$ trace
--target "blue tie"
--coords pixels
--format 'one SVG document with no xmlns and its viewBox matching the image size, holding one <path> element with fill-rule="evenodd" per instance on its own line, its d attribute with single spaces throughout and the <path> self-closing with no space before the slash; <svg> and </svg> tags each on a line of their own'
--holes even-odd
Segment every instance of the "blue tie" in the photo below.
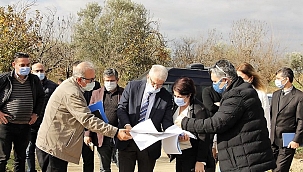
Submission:
<svg viewBox="0 0 303 172">
<path fill-rule="evenodd" d="M 138 121 L 139 123 L 145 121 L 145 119 L 149 103 L 149 98 L 152 93 L 151 92 L 147 92 L 146 95 L 147 95 L 144 100 L 141 106 L 140 112 L 140 116 Z"/>
</svg>

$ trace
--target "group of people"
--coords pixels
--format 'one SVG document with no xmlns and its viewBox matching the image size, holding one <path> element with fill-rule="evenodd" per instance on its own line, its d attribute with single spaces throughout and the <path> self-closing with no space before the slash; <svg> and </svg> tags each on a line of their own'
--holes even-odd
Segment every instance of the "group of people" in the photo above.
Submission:
<svg viewBox="0 0 303 172">
<path fill-rule="evenodd" d="M 0 171 L 5 171 L 12 147 L 14 144 L 15 171 L 25 171 L 25 162 L 27 161 L 29 171 L 35 171 L 35 151 L 40 165 L 43 172 L 67 172 L 68 162 L 78 163 L 82 154 L 84 172 L 94 172 L 94 147 L 96 147 L 100 161 L 100 171 L 111 172 L 111 163 L 114 158 L 120 172 L 133 172 L 137 163 L 139 172 L 152 172 L 161 153 L 161 140 L 140 151 L 130 134 L 132 127 L 150 118 L 158 131 L 165 131 L 169 126 L 175 125 L 196 135 L 196 140 L 185 134 L 180 135 L 178 139 L 182 154 L 174 154 L 168 155 L 171 161 L 176 160 L 176 172 L 214 172 L 216 161 L 220 171 L 253 171 L 257 172 L 269 170 L 285 172 L 289 170 L 295 151 L 302 141 L 303 127 L 303 111 L 302 107 L 303 93 L 293 86 L 294 73 L 290 68 L 282 68 L 276 72 L 275 84 L 280 89 L 273 93 L 271 107 L 266 94 L 266 89 L 260 76 L 250 64 L 246 63 L 241 64 L 237 69 L 228 60 L 219 60 L 209 70 L 210 75 L 213 85 L 203 89 L 202 102 L 195 97 L 196 91 L 194 81 L 187 77 L 181 77 L 174 82 L 171 93 L 162 86 L 169 75 L 167 69 L 161 65 L 153 65 L 147 75 L 145 80 L 130 81 L 124 89 L 118 85 L 119 78 L 116 70 L 112 68 L 106 69 L 103 73 L 103 86 L 95 80 L 95 69 L 92 63 L 86 61 L 75 63 L 73 69 L 73 75 L 58 85 L 46 78 L 43 64 L 39 63 L 33 64 L 30 70 L 30 60 L 29 55 L 22 53 L 16 53 L 12 62 L 13 70 L 0 75 Z M 91 113 L 87 106 L 102 101 L 108 123 Z M 295 133 L 291 142 L 285 147 L 283 143 L 282 133 Z"/>
</svg>

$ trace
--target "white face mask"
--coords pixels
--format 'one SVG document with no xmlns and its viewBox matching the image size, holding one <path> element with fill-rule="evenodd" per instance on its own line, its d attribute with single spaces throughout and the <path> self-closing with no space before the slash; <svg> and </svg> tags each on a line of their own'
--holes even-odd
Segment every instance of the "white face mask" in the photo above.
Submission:
<svg viewBox="0 0 303 172">
<path fill-rule="evenodd" d="M 149 82 L 147 85 L 147 89 L 146 87 L 148 93 L 149 92 L 155 94 L 161 91 L 159 90 L 162 88 L 159 88 L 155 89 Z"/>
<path fill-rule="evenodd" d="M 40 80 L 43 80 L 45 78 L 45 74 L 40 72 L 38 73 L 33 73 L 38 76 Z"/>
<path fill-rule="evenodd" d="M 86 91 L 90 91 L 94 89 L 93 88 L 95 87 L 95 82 L 94 81 L 90 83 L 87 83 L 85 87 L 81 87 Z"/>
<path fill-rule="evenodd" d="M 108 81 L 104 82 L 104 87 L 105 87 L 107 91 L 111 91 L 115 90 L 117 86 L 117 82 L 115 81 Z"/>
</svg>

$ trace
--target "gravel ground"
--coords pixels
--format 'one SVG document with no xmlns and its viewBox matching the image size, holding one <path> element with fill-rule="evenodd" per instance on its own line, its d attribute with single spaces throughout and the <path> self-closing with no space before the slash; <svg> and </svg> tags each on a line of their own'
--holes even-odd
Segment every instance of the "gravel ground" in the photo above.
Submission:
<svg viewBox="0 0 303 172">
<path fill-rule="evenodd" d="M 169 159 L 164 152 L 162 152 L 162 156 L 157 160 L 156 166 L 154 170 L 154 172 L 174 172 L 175 167 L 175 163 L 174 160 L 171 164 L 169 161 Z M 290 172 L 303 172 L 303 160 L 301 159 L 295 159 L 294 157 L 294 159 L 291 166 Z M 79 165 L 71 163 L 69 163 L 68 170 L 68 172 L 81 172 L 82 170 L 82 160 L 81 160 Z M 98 170 L 100 166 L 98 155 L 95 152 L 95 172 L 99 172 L 99 170 Z M 112 172 L 118 172 L 118 169 L 115 164 L 112 164 Z"/>
</svg>

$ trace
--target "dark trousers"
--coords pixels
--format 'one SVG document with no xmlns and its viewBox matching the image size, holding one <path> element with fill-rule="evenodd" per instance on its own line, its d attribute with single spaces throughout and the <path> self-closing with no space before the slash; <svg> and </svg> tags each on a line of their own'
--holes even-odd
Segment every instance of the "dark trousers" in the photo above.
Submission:
<svg viewBox="0 0 303 172">
<path fill-rule="evenodd" d="M 25 168 L 26 150 L 28 143 L 30 128 L 31 127 L 27 124 L 15 124 L 10 123 L 6 124 L 0 124 L 0 171 L 3 172 L 6 170 L 7 161 L 9 160 L 12 147 L 12 144 L 14 144 L 14 162 L 15 160 L 14 171 L 17 172 L 25 172 Z"/>
<path fill-rule="evenodd" d="M 104 137 L 103 143 L 101 147 L 97 147 L 98 155 L 100 159 L 100 172 L 111 172 L 111 163 L 113 154 L 115 150 L 114 147 L 114 145 L 111 138 L 107 137 Z"/>
<path fill-rule="evenodd" d="M 140 151 L 133 140 L 130 140 L 130 142 L 127 148 L 123 150 L 119 150 L 118 154 L 119 164 L 119 172 L 134 172 L 136 161 L 138 161 L 138 172 L 153 172 L 154 167 L 156 162 L 156 159 L 153 159 L 149 157 L 147 149 Z"/>
<path fill-rule="evenodd" d="M 111 172 L 111 163 L 113 154 L 115 154 L 115 150 L 114 145 L 111 138 L 107 137 L 104 137 L 103 143 L 101 147 L 97 147 L 98 154 L 100 161 L 100 172 Z M 82 152 L 83 164 L 83 172 L 93 172 L 94 170 L 94 152 L 90 150 L 90 148 L 85 144 L 83 144 Z"/>
<path fill-rule="evenodd" d="M 36 168 L 35 167 L 35 153 L 36 147 L 35 143 L 37 138 L 38 127 L 36 128 L 31 128 L 30 133 L 29 143 L 26 151 L 26 161 L 28 168 L 27 172 L 37 172 Z"/>
<path fill-rule="evenodd" d="M 193 172 L 195 171 L 196 157 L 196 153 L 190 154 L 184 152 L 188 151 L 193 152 L 190 150 L 182 150 L 182 154 L 178 155 L 176 155 L 176 172 Z"/>
<path fill-rule="evenodd" d="M 272 148 L 274 156 L 274 157 L 276 161 L 277 168 L 274 169 L 273 172 L 288 172 L 290 168 L 295 152 L 295 149 L 289 148 L 279 147 L 274 144 L 273 143 Z"/>
<path fill-rule="evenodd" d="M 93 172 L 94 170 L 94 152 L 85 144 L 84 143 L 82 147 L 82 151 L 83 167 L 83 172 Z"/>
<path fill-rule="evenodd" d="M 55 157 L 43 151 L 38 148 L 36 148 L 36 152 L 39 164 L 41 168 L 42 172 L 67 172 L 67 170 L 68 162 Z"/>
</svg>

